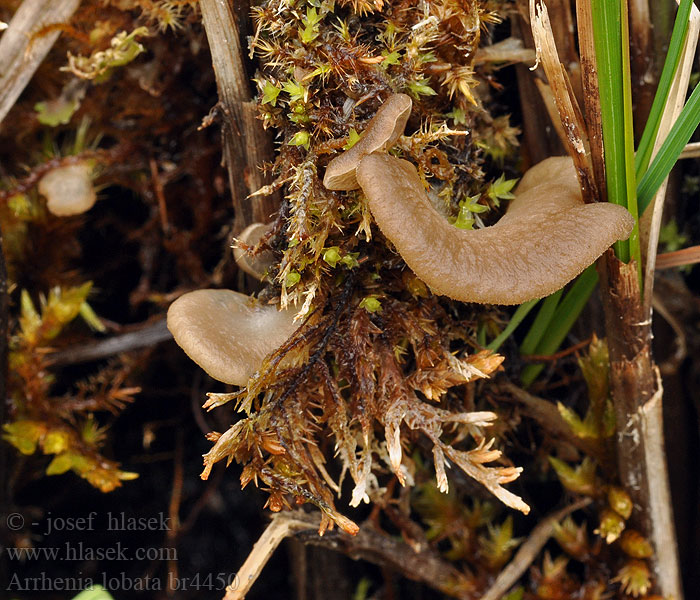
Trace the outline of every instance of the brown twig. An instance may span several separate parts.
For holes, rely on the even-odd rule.
[[[172,336],[167,328],[165,317],[155,322],[144,324],[134,331],[112,336],[106,339],[88,344],[81,344],[61,350],[47,356],[47,364],[53,366],[64,366],[104,359],[117,354],[152,346],[164,341],[171,340]]]
[[[589,338],[556,353],[549,355],[539,355],[533,354],[521,355],[521,359],[528,361],[545,362],[554,362],[560,360],[560,359],[575,353],[579,350],[589,345],[591,341],[592,337]]]
[[[162,180],[159,174],[157,162],[152,156],[149,160],[149,164],[154,191],[158,204],[159,214],[162,233],[167,234],[169,230],[169,225],[167,207]]]

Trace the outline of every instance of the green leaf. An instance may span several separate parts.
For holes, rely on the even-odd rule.
[[[691,95],[651,164],[639,183],[637,190],[638,194],[639,209],[642,214],[677,161],[683,149],[688,142],[700,123],[700,84],[693,91]]]
[[[409,92],[414,98],[418,99],[420,95],[427,96],[437,95],[435,91],[429,84],[430,81],[429,78],[421,78],[414,81],[408,82],[407,87]]]
[[[540,355],[550,355],[558,349],[586,304],[598,280],[595,265],[591,265],[579,276],[556,309],[551,321],[551,326],[547,328],[546,333],[536,347],[533,353]],[[531,364],[524,368],[521,374],[521,383],[527,388],[536,378],[545,366],[542,364]]]
[[[532,300],[520,305],[511,318],[508,324],[500,334],[485,347],[496,352],[500,347],[513,333],[518,326],[539,301],[537,298],[536,300]]]
[[[77,595],[71,600],[114,600],[113,596],[108,592],[101,586],[96,584],[97,585],[92,585],[91,589],[83,591]]]
[[[349,132],[348,138],[346,143],[343,147],[344,150],[347,150],[353,147],[361,137],[359,133],[353,128]]]
[[[514,199],[515,197],[511,191],[517,182],[518,178],[509,180],[505,180],[505,174],[501,174],[501,176],[494,182],[490,184],[487,194],[497,207],[500,205],[500,200],[510,199]]]
[[[273,107],[277,106],[276,105],[277,99],[279,95],[282,90],[269,81],[266,81],[263,87],[261,103],[265,104],[268,103]]]
[[[629,50],[626,11],[623,16],[623,8],[627,4],[605,0],[592,0],[593,26],[597,63],[605,160],[608,201],[625,207],[637,218],[636,201],[634,185],[631,90],[631,82],[629,68]],[[637,225],[629,239],[615,243],[615,255],[625,263],[634,258],[640,263]],[[637,248],[631,252],[631,244]]]
[[[545,298],[534,321],[520,347],[520,353],[524,355],[535,354],[537,347],[542,339],[547,334],[549,327],[559,303],[561,297],[563,293],[563,288]]]
[[[374,295],[370,295],[363,298],[359,305],[360,308],[363,308],[369,312],[372,313],[378,312],[382,310],[381,303],[379,299]]]
[[[303,146],[308,150],[310,146],[310,135],[308,131],[304,130],[300,130],[289,140],[288,144],[294,146]]]

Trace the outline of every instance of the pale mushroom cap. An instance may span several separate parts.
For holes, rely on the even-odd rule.
[[[493,226],[471,231],[460,230],[447,222],[430,204],[414,164],[385,154],[376,153],[363,158],[357,170],[357,179],[366,195],[375,221],[415,274],[437,293],[462,301],[498,304],[517,304],[553,293],[579,274],[614,242],[628,237],[634,227],[634,219],[623,207],[607,203],[583,204],[570,159],[541,162],[527,173],[509,212]]]
[[[389,148],[396,142],[403,132],[411,112],[412,100],[407,94],[394,94],[388,98],[368,124],[361,137],[352,147],[332,160],[327,166],[323,182],[326,188],[332,190],[353,190],[359,187],[355,172],[359,161],[365,156],[371,153]]]
[[[233,250],[234,258],[237,264],[243,271],[260,280],[264,278],[265,274],[274,262],[274,257],[271,251],[263,251],[254,256],[252,256],[244,249],[234,245]],[[262,237],[269,232],[272,226],[271,224],[253,223],[247,227],[239,234],[237,239],[248,246],[252,247],[256,246]]]
[[[242,386],[247,384],[248,380],[259,368],[264,358],[284,343],[299,326],[293,322],[294,314],[292,310],[278,311],[275,306],[262,305],[249,296],[229,290],[203,289],[187,293],[176,300],[169,308],[167,316],[167,325],[175,340],[193,361],[206,371],[211,377],[225,383]]]
[[[96,203],[96,194],[91,177],[92,169],[87,163],[79,163],[53,169],[43,176],[38,185],[39,193],[46,197],[48,211],[57,216],[70,216],[86,212]]]

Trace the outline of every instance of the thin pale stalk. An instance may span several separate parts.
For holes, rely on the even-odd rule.
[[[670,268],[700,263],[700,246],[695,246],[672,252],[665,253],[657,256],[655,267],[657,271]]]
[[[681,159],[696,158],[700,157],[700,142],[694,142],[686,145],[683,150],[679,158]]]

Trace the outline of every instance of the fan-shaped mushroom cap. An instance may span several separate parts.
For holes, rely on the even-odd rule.
[[[244,249],[234,244],[233,250],[234,258],[237,264],[243,271],[260,280],[264,278],[265,274],[273,263],[274,258],[271,252],[267,250],[261,251],[253,257]],[[253,247],[257,245],[260,240],[271,228],[272,224],[253,223],[244,229],[238,236],[237,240],[248,246]]]
[[[249,296],[229,290],[203,289],[187,293],[180,297],[170,306],[167,316],[167,325],[175,340],[193,361],[201,367],[213,378],[226,383],[244,386],[250,377],[257,371],[265,357],[285,342],[299,326],[293,322],[294,312],[290,310],[278,311],[275,306],[262,305]]]
[[[371,153],[389,148],[396,142],[403,132],[411,112],[412,100],[407,94],[394,94],[388,98],[368,124],[360,139],[349,149],[332,160],[327,166],[323,182],[325,188],[333,190],[352,190],[359,188],[355,172],[359,161],[365,156]]]
[[[48,211],[57,216],[69,216],[86,212],[96,203],[96,193],[91,179],[92,168],[85,162],[54,168],[43,176],[38,185],[39,193],[46,197]]]
[[[363,158],[357,169],[357,179],[366,195],[373,217],[384,234],[393,244],[414,273],[436,292],[461,301],[500,304],[517,304],[553,293],[579,274],[613,243],[630,236],[635,220],[622,206],[606,203],[583,204],[572,161],[567,158],[548,159],[532,168],[526,175],[507,213],[493,226],[471,231],[460,230],[447,222],[431,205],[414,165],[386,154],[376,153]]]

